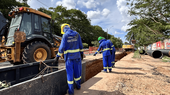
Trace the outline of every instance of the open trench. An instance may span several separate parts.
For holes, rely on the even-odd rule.
[[[101,72],[102,69],[103,71],[103,62],[102,58],[98,59],[91,59],[91,60],[86,62],[86,66],[85,77],[85,81],[86,81],[94,76],[100,72]],[[115,65],[116,63],[116,62],[123,58],[125,56],[131,53],[132,52],[127,52],[123,51],[125,52],[116,53],[115,56]],[[65,64],[64,60],[59,60],[59,63],[63,63],[58,65],[62,68],[59,69],[61,69],[65,68]]]
[[[102,58],[100,59],[98,59],[92,60],[88,62],[87,61],[86,70],[85,79],[86,77],[85,81],[86,81],[94,76],[100,72],[101,72],[102,69],[103,71],[103,62]],[[118,61],[128,54],[132,52],[122,52],[115,55],[115,65],[117,61]]]
[[[38,95],[47,95],[47,93],[53,92],[57,95],[64,95],[67,89],[67,85],[65,73],[66,73],[65,69],[65,64],[64,60],[59,60],[59,67],[62,67],[58,70],[60,71],[53,72],[51,69],[47,70],[47,73],[49,74],[44,74],[43,76],[29,79],[31,78],[26,78],[34,73],[35,72],[30,71],[28,72],[29,67],[31,66],[31,67],[33,70],[38,67],[38,69],[41,69],[39,65],[39,63],[34,63],[38,65],[32,66],[29,63],[30,66],[27,66],[29,64],[27,64],[26,64],[22,66],[18,66],[17,68],[11,67],[14,73],[15,72],[21,70],[23,70],[17,73],[19,74],[15,74],[12,76],[16,77],[15,76],[19,78],[17,79],[13,78],[13,85],[10,86],[12,87],[5,89],[7,90],[0,90],[1,95],[7,95],[10,93],[15,93],[15,95],[24,95],[25,93],[29,93],[29,95],[35,95],[35,93]],[[91,78],[97,74],[103,69],[103,65],[102,54],[101,55],[93,56],[88,56],[82,63],[82,82],[84,82]],[[119,61],[121,59],[129,53],[125,52],[120,52],[115,54],[115,62]],[[7,71],[1,74],[1,75],[8,74],[6,73],[10,74],[11,70],[4,69]],[[38,92],[34,91],[37,87],[41,90]],[[14,85],[20,82],[20,84],[21,85]],[[46,60],[50,62],[51,63],[52,60]],[[11,74],[8,78],[9,78],[12,80],[11,78]],[[25,80],[20,81],[21,80],[19,79],[23,79]],[[4,76],[4,80],[6,77],[7,76]],[[29,85],[34,85],[33,87]],[[24,88],[25,89],[20,89],[20,88]],[[44,62],[47,63],[49,63],[48,62]],[[26,69],[26,66],[28,67]],[[27,80],[29,80],[30,81],[26,81]],[[61,87],[62,89],[62,90],[60,89]],[[51,72],[53,73],[50,73]],[[37,74],[36,75],[37,77]],[[19,89],[21,90],[18,90]],[[52,90],[49,90],[50,89]],[[55,91],[52,91],[53,90]],[[57,93],[59,94],[56,94]],[[64,94],[61,94],[62,93]]]

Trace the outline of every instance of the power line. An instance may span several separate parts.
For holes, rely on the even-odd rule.
[[[48,7],[48,6],[38,0],[37,1],[39,2],[47,7]]]

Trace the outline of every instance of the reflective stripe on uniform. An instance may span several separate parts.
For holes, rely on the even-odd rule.
[[[63,54],[58,52],[57,56],[58,55],[61,56]]]
[[[107,49],[103,49],[103,51],[110,50],[110,48],[105,48]]]
[[[107,69],[109,67],[104,67],[104,69]]]
[[[114,47],[114,45],[110,46],[113,47]]]
[[[112,67],[108,67],[108,69],[112,69]]]
[[[75,81],[79,81],[81,79],[81,75],[79,78],[74,78]]]
[[[113,60],[111,63],[115,63]]]
[[[81,52],[80,51],[80,49],[77,49],[73,50],[68,50],[64,51],[64,54],[71,53]]]
[[[81,52],[85,51],[83,50],[85,49],[80,49]]]
[[[68,84],[73,84],[73,81],[68,81],[67,80]]]

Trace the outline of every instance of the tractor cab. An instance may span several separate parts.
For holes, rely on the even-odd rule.
[[[53,41],[51,33],[50,23],[51,17],[45,14],[46,15],[42,15],[44,14],[43,12],[41,16],[38,10],[37,14],[36,12],[37,11],[30,8],[25,7],[15,8],[12,12],[8,13],[10,14],[8,15],[12,17],[12,20],[9,28],[9,32],[7,37],[7,41],[6,45],[9,46],[14,44],[14,37],[13,37],[15,32],[17,31],[21,31],[25,33],[28,38],[32,36],[39,35],[40,35],[52,43],[53,43]],[[35,12],[30,12],[33,11]]]
[[[12,19],[9,28],[6,38],[3,37],[3,41],[5,42],[1,42],[0,49],[1,53],[4,52],[5,52],[4,57],[7,61],[19,62],[23,61],[23,63],[26,63],[38,61],[43,61],[52,58],[54,58],[56,53],[57,53],[61,40],[61,38],[56,36],[52,35],[51,26],[50,24],[51,18],[50,16],[44,13],[31,8],[25,7],[17,7],[9,12],[9,16],[13,18]],[[2,57],[1,55],[1,59],[3,59]]]

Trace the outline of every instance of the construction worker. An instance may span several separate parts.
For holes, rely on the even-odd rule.
[[[94,55],[95,57],[97,53],[102,49],[103,53],[103,68],[102,72],[103,72],[107,73],[107,69],[108,69],[110,73],[112,70],[111,58],[111,54],[110,49],[111,48],[110,44],[105,38],[100,36],[101,37],[98,37],[99,44],[100,44],[98,49],[97,52],[94,53]]]
[[[57,57],[56,60],[58,60],[58,58],[63,56],[66,64],[65,63],[66,67],[67,77],[68,89],[68,93],[69,95],[73,95],[74,93],[74,88],[73,84],[75,80],[76,88],[79,89],[81,88],[81,79],[82,65],[81,61],[83,58],[83,47],[80,35],[77,32],[70,29],[70,25],[65,23],[61,25],[61,34],[63,34],[61,42],[58,53],[56,56]]]
[[[111,55],[111,59],[112,67],[115,67],[115,54],[116,50],[113,44],[110,40],[106,40],[110,43],[111,48],[110,49],[112,53]]]
[[[110,50],[111,54],[111,60],[112,66],[114,69],[115,65],[115,54],[116,50],[113,44],[110,40],[106,40],[110,43],[111,49],[110,47],[111,52]],[[102,51],[101,49],[100,53],[104,52]]]

